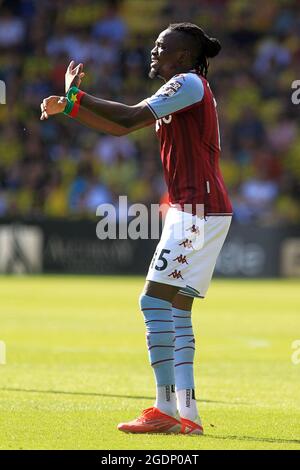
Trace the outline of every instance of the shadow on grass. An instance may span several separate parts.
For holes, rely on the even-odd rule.
[[[22,389],[20,388],[0,388],[0,391],[15,392],[35,393],[44,394],[60,394],[65,395],[88,396],[101,397],[133,399],[141,399],[154,400],[154,397],[150,396],[130,396],[126,395],[110,394],[91,392],[76,392],[72,391],[50,390]],[[273,443],[300,444],[300,440],[294,439],[287,439],[267,438],[251,436],[223,436],[205,433],[204,438],[209,438],[219,440],[229,440]],[[217,401],[211,400],[202,399],[197,402],[208,403],[230,405],[244,405],[251,406],[251,403]]]
[[[247,441],[260,442],[276,443],[299,444],[300,446],[300,440],[294,439],[289,440],[289,439],[266,438],[261,438],[253,436],[254,437],[246,436],[221,436],[210,434],[205,433],[205,437],[214,439],[227,440]]]
[[[154,400],[156,398],[153,396],[131,396],[125,395],[111,394],[92,392],[77,392],[73,391],[51,390],[24,389],[18,388],[8,388],[0,388],[0,391],[32,393],[49,394],[58,394],[67,395],[86,396],[104,397],[113,398],[118,398]],[[218,401],[203,399],[198,399],[197,402],[217,404],[232,405],[242,405],[251,406],[247,403],[237,402],[232,402]]]

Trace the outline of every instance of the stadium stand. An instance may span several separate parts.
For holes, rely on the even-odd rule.
[[[41,123],[39,119],[41,99],[51,94],[63,94],[65,68],[71,59],[83,62],[86,74],[82,88],[98,96],[133,104],[150,95],[160,84],[148,79],[149,53],[157,34],[172,21],[193,21],[221,40],[222,52],[211,65],[209,79],[217,100],[222,138],[222,170],[233,201],[235,221],[242,224],[254,222],[264,225],[297,224],[300,220],[300,161],[299,108],[291,102],[291,83],[300,77],[300,10],[297,0],[260,1],[212,0],[208,1],[126,0],[121,1],[65,0],[63,9],[59,0],[0,1],[0,77],[7,85],[7,105],[0,105],[0,216],[12,218],[88,218],[94,215],[97,205],[103,202],[116,203],[120,194],[127,194],[130,203],[141,202],[148,204],[165,199],[165,189],[155,133],[151,127],[121,138],[97,134],[62,116]]]

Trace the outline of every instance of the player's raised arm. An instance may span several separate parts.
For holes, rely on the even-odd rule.
[[[83,124],[95,130],[117,136],[124,135],[153,123],[154,119],[152,114],[145,102],[142,102],[134,106],[130,106],[120,103],[105,100],[89,95],[78,88],[84,75],[82,62],[76,66],[73,60],[71,61],[65,73],[65,87],[66,97],[52,96],[45,98],[41,104],[41,120],[48,119],[48,116],[60,113],[68,115]]]
[[[126,105],[121,103],[106,100],[92,96],[88,94],[83,94],[81,101],[81,106],[87,110],[92,112],[96,115],[108,120],[123,127],[123,128],[130,129],[140,125],[146,125],[154,121],[153,115],[144,101],[133,106]]]
[[[81,106],[80,106],[76,115],[71,117],[90,128],[94,129],[97,131],[102,132],[116,136],[124,135],[151,124],[153,123],[153,117],[147,122],[143,121],[130,128],[121,125],[113,121],[104,118],[96,114]],[[51,96],[44,99],[41,105],[41,120],[48,119],[49,116],[56,114],[63,113],[67,114],[65,111],[68,104],[67,97]]]
[[[83,124],[96,130],[114,135],[124,135],[146,126],[152,124],[155,120],[145,101],[132,106],[127,105],[94,97],[80,90],[77,87],[73,86],[69,89],[66,97],[52,96],[45,98],[41,104],[41,120],[47,119],[49,115],[61,113],[68,115]]]

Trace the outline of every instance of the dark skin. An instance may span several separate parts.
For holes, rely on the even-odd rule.
[[[125,135],[139,129],[153,124],[155,120],[152,113],[144,101],[132,106],[102,99],[86,94],[82,98],[78,114],[75,119],[81,123],[98,131],[117,136]],[[184,39],[183,34],[166,29],[160,33],[151,52],[151,60],[149,76],[153,78],[157,77],[161,78],[166,82],[179,73],[187,72],[193,68],[193,57],[190,45]],[[193,298],[188,297],[178,294],[179,287],[150,281],[145,281],[144,294],[171,302],[175,308],[190,311],[193,303]],[[48,116],[62,112],[66,105],[65,97],[51,96],[43,100],[41,107],[41,120],[48,119]],[[74,68],[72,61],[66,72],[66,86],[67,90],[70,84],[79,86],[83,75],[81,64]]]

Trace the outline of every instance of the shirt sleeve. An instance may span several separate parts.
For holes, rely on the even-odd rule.
[[[156,120],[165,116],[181,110],[189,106],[199,103],[203,99],[204,93],[204,87],[201,79],[195,73],[187,73],[174,76],[153,95],[145,100],[146,103]]]

